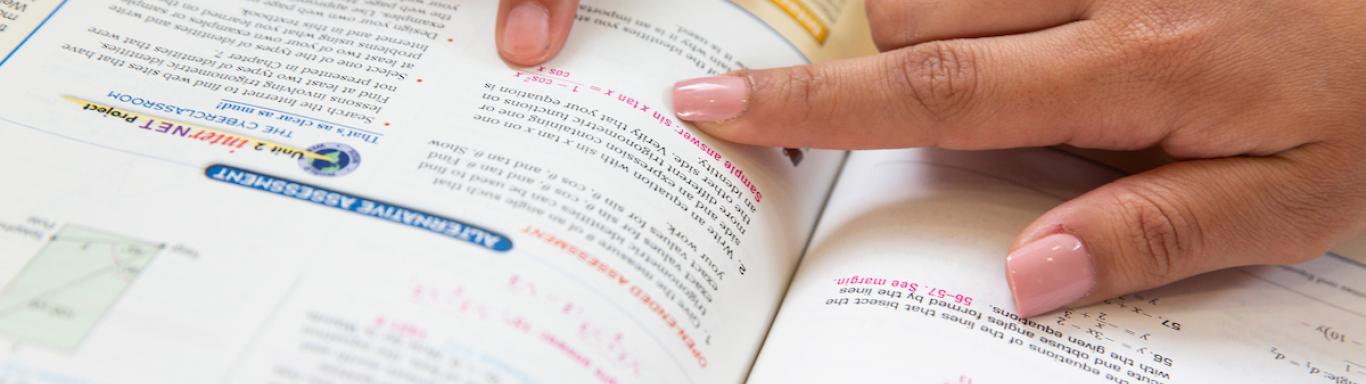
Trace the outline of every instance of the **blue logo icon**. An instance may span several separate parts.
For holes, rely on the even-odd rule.
[[[325,177],[337,177],[346,175],[358,168],[361,162],[361,157],[358,151],[348,145],[337,143],[323,143],[307,148],[308,151],[319,155],[322,158],[315,158],[305,157],[299,160],[300,167],[312,174]]]

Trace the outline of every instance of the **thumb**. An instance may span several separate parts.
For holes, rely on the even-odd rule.
[[[531,66],[543,63],[551,59],[562,49],[573,25],[579,0],[500,0],[495,36],[500,56],[510,64],[520,66]]]
[[[1296,263],[1324,254],[1331,246],[1357,233],[1364,212],[1362,174],[1324,145],[1309,145],[1273,157],[1200,160],[1173,164],[1111,183],[1050,211],[1028,227],[1014,245],[1006,261],[1007,276],[1019,314],[1030,318],[1070,305],[1082,305],[1156,287],[1210,271],[1247,265]]]

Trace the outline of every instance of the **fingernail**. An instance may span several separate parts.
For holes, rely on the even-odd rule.
[[[502,43],[500,49],[505,55],[528,60],[539,58],[549,49],[549,16],[549,10],[537,1],[526,1],[513,7],[508,13],[504,28]]]
[[[747,108],[749,93],[747,82],[743,78],[735,76],[718,76],[683,81],[675,84],[673,94],[674,106],[677,116],[683,120],[701,122],[728,120],[740,116]]]
[[[1026,317],[1032,317],[1053,311],[1083,298],[1095,288],[1097,281],[1093,260],[1081,240],[1071,234],[1054,234],[1026,245],[1007,256],[1007,275],[1019,315]]]

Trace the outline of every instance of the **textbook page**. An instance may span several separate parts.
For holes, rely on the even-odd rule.
[[[682,125],[669,108],[673,81],[743,68],[802,64],[802,55],[749,13],[729,2],[583,1],[573,38],[559,59],[541,68],[508,68],[492,46],[496,1],[92,0],[55,3],[21,0],[32,16],[47,13],[0,69],[0,202],[0,335],[0,382],[47,383],[456,382],[460,383],[615,382],[703,383],[739,381],[747,374],[844,155],[724,144]]]
[[[1118,175],[1054,149],[975,153],[911,150],[852,154],[750,377],[752,383],[847,382],[1000,383],[1366,383],[1366,266],[1334,254],[1300,265],[1244,268],[1207,274],[1163,288],[1116,298],[1093,306],[1072,308],[1026,320],[1016,315],[1004,274],[1004,260],[1008,245],[1022,228],[1048,209]]]

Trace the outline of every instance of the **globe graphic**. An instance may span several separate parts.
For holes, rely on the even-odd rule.
[[[316,152],[322,158],[312,159],[311,167],[320,172],[329,174],[338,172],[352,162],[350,155],[336,149],[327,148]]]

